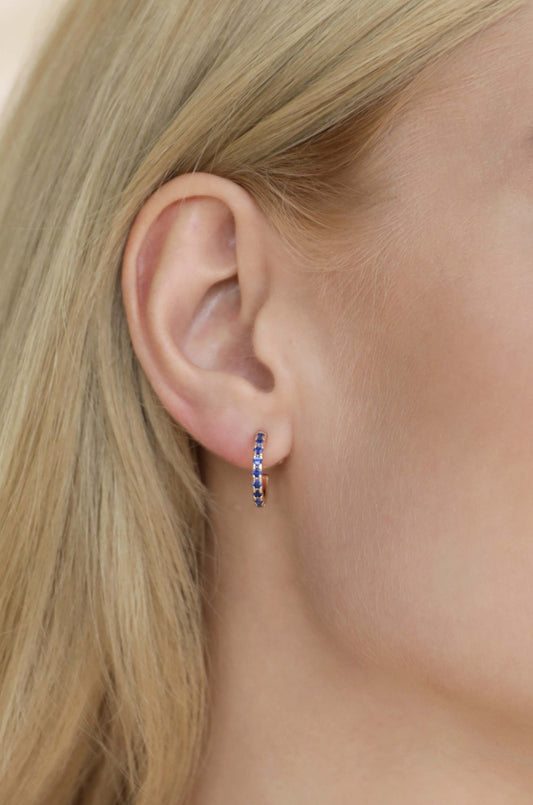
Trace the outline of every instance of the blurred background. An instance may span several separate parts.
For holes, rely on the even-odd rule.
[[[42,40],[64,0],[0,0],[0,108],[4,104],[15,77],[36,44]]]

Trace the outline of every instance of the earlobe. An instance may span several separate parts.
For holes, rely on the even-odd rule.
[[[263,339],[268,338],[268,327],[263,320],[258,334],[256,320],[268,295],[269,270],[262,235],[261,214],[245,191],[229,180],[209,174],[191,174],[177,177],[159,189],[148,199],[132,227],[123,258],[122,285],[124,303],[134,350],[151,385],[167,410],[194,438],[208,450],[241,467],[250,467],[251,446],[258,429],[270,433],[264,456],[265,467],[281,462],[289,452],[292,435],[290,395],[281,379],[287,376],[276,367],[276,355],[267,349],[269,366],[258,357]]]

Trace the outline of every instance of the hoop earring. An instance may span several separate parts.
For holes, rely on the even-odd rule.
[[[257,507],[264,507],[266,503],[269,476],[263,473],[262,468],[263,452],[267,437],[266,433],[262,431],[257,431],[255,438],[252,469],[252,478],[253,500]]]

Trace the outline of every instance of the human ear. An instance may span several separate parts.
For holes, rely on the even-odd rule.
[[[258,429],[268,433],[262,464],[265,468],[283,461],[290,451],[293,432],[293,392],[286,351],[279,348],[279,318],[275,303],[274,272],[269,261],[268,237],[263,214],[247,191],[229,179],[201,172],[177,176],[160,187],[147,199],[132,225],[123,255],[122,292],[133,348],[150,383],[167,411],[205,448],[241,468],[251,468],[253,441]]]

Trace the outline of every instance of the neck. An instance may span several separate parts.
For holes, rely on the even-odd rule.
[[[414,803],[485,805],[530,805],[533,795],[533,735],[455,701],[421,681],[373,666],[369,660],[344,655],[322,627],[299,587],[296,559],[290,553],[291,540],[273,511],[260,511],[232,500],[225,490],[223,499],[231,501],[211,518],[215,539],[207,572],[209,595],[207,613],[212,693],[209,741],[190,805],[269,803],[280,805],[343,805],[350,803],[410,805]]]

